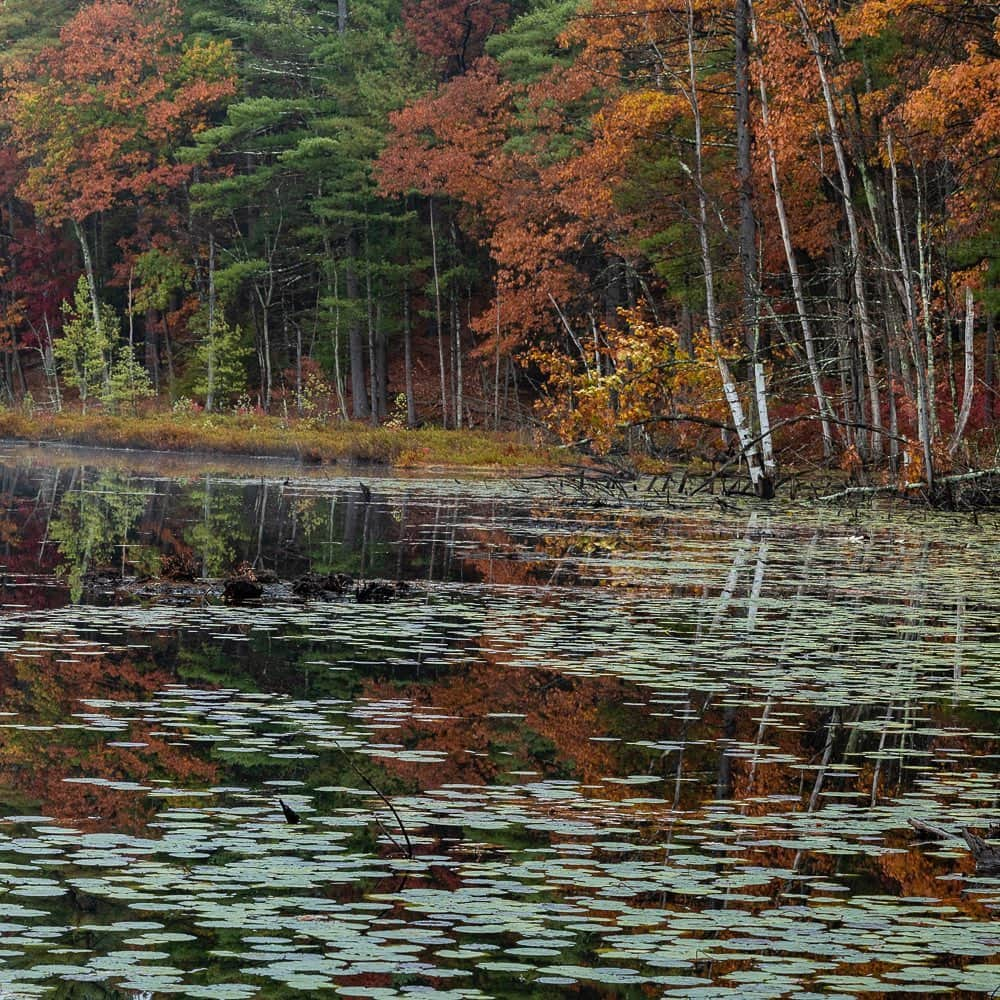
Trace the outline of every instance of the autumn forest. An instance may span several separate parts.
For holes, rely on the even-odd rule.
[[[0,393],[7,408],[122,412],[260,412],[313,421],[533,430],[602,455],[612,449],[743,462],[759,495],[770,496],[779,462],[811,461],[932,484],[935,473],[997,465],[997,313],[1000,309],[1000,18],[995,4],[974,0],[696,0],[624,3],[609,0],[187,0],[7,1],[0,10],[3,145],[0,154]]]

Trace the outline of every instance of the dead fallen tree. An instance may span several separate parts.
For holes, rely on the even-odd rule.
[[[869,486],[854,486],[817,498],[822,502],[833,503],[887,497],[919,502],[938,509],[955,510],[979,510],[1000,508],[1000,467],[935,478],[933,488],[924,482]]]
[[[964,841],[979,870],[1000,871],[1000,847],[996,846],[968,827],[956,832],[936,826],[915,818],[908,818],[909,825],[916,831],[928,839],[936,841],[960,840]],[[1000,829],[991,826],[987,831],[987,836],[992,837],[1000,833]]]

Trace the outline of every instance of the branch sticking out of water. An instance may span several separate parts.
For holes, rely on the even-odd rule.
[[[413,860],[413,846],[404,823],[397,810],[389,799],[358,766],[348,752],[334,740],[334,746],[341,752],[352,771],[374,792],[389,810],[395,819],[405,843],[405,848],[384,825],[376,813],[374,815],[375,820],[379,827],[396,848],[409,860]]]

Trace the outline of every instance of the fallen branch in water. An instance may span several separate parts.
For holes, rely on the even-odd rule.
[[[939,840],[956,839],[959,835],[939,827],[934,826],[921,820],[909,817],[908,822],[911,827],[918,832],[932,839]]]
[[[336,741],[332,740],[334,746],[340,751],[348,765],[357,776],[374,792],[390,811],[395,819],[405,841],[405,849],[385,826],[376,813],[374,814],[375,822],[394,846],[410,860],[413,860],[413,847],[406,828],[397,810],[389,799],[374,783],[355,762],[347,750]]]
[[[991,845],[987,841],[966,827],[961,834],[978,866],[990,868],[1000,868],[1000,849]]]
[[[914,818],[909,818],[908,823],[914,830],[928,838],[936,841],[949,840],[964,840],[978,867],[990,869],[1000,869],[1000,848],[996,847],[970,829],[965,827],[960,831],[951,831]],[[992,827],[987,832],[990,836],[997,830]]]
[[[865,497],[874,497],[878,495],[890,495],[903,496],[914,493],[927,492],[928,488],[924,481],[899,484],[861,487],[849,487],[839,492],[819,497],[820,502],[832,502],[854,496]],[[994,477],[1000,479],[1000,466],[988,469],[942,477],[936,480],[934,494],[939,494],[942,488]],[[998,500],[1000,500],[1000,489],[998,489]]]

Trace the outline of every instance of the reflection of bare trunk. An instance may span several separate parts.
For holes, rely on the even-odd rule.
[[[362,529],[360,567],[359,572],[362,579],[365,579],[366,573],[366,564],[368,556],[371,512],[371,503],[366,499],[364,503],[364,509]]]
[[[356,496],[352,493],[347,496],[345,503],[345,509],[343,543],[345,550],[354,552],[359,546],[359,533],[360,523],[359,512],[360,508]]]
[[[434,565],[435,561],[437,540],[441,511],[441,500],[436,503],[434,522],[432,531],[431,544],[428,562],[428,574],[427,578],[429,582],[433,581]]]
[[[894,712],[894,707],[891,701],[887,706],[883,721],[873,773],[870,803],[873,808],[877,805],[879,783],[881,775],[885,744]]]
[[[206,530],[206,538],[211,520],[212,496],[212,482],[211,475],[206,473],[204,479],[203,512],[203,523]],[[207,550],[203,548],[202,559],[202,577],[208,577],[207,556]]]
[[[769,692],[760,718],[748,775],[747,788],[747,796],[752,795],[754,786],[756,770],[758,764],[760,748],[763,743],[773,703],[773,695]],[[748,803],[744,800],[741,808],[745,809]]]
[[[827,726],[827,737],[822,757],[808,805],[807,811],[811,813],[815,811],[820,796],[832,753],[836,734],[839,727],[839,710],[835,708],[831,711],[831,716]]]
[[[255,557],[252,564],[254,568],[259,567],[262,559],[262,548],[264,533],[264,527],[266,518],[268,494],[268,487],[266,481],[262,480],[261,487],[259,492],[258,513],[257,547]]]
[[[711,625],[711,629],[715,629],[728,609],[735,591],[741,571],[746,564],[751,542],[751,536],[756,526],[757,514],[753,512],[748,522],[744,539],[740,542],[733,559],[727,579],[718,601]]]
[[[965,595],[959,595],[956,602],[955,649],[953,667],[953,677],[955,688],[955,697],[957,701],[958,689],[962,680],[962,659],[964,639],[964,619],[966,600]]]
[[[727,799],[731,797],[732,791],[732,759],[728,752],[730,742],[734,738],[736,731],[736,716],[737,710],[735,705],[730,704],[724,709],[721,736],[719,741],[720,749],[716,791],[716,799]]]
[[[755,571],[750,596],[748,602],[748,609],[746,627],[751,632],[755,629],[755,625],[765,573],[768,550],[768,544],[766,536],[762,536],[759,545]]]

